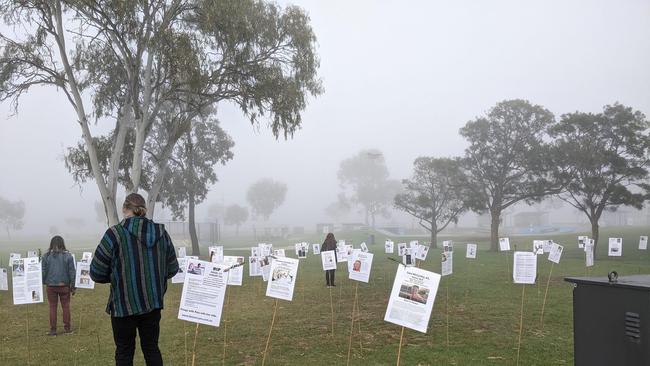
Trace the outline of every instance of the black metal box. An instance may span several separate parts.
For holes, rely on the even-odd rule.
[[[611,283],[608,278],[565,278],[566,281],[574,284],[573,296],[574,352],[575,366],[650,366],[650,330],[648,326],[650,321],[650,275],[623,276]]]

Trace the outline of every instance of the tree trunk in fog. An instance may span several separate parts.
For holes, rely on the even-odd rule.
[[[596,259],[596,249],[598,245],[599,237],[599,218],[594,217],[590,217],[591,229],[591,233],[592,237],[591,237],[594,241],[594,245],[593,249],[594,259]]]
[[[371,226],[374,230],[375,226],[375,214],[373,211],[371,214],[371,225],[373,226]]]
[[[192,256],[200,256],[200,250],[196,228],[195,217],[195,198],[193,192],[189,192],[189,198],[188,207],[189,215],[188,213],[189,225],[189,231],[192,248]]]
[[[436,231],[432,229],[431,231],[431,235],[430,240],[431,238],[431,243],[430,248],[432,249],[436,249],[438,248],[437,243],[437,235]]]
[[[490,211],[491,217],[491,232],[490,251],[499,251],[499,232],[500,216],[501,212],[496,210]]]
[[[10,229],[9,231],[9,226],[7,226],[5,227],[6,231],[8,240],[11,240]]]

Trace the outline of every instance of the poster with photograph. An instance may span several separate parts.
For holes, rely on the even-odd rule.
[[[429,246],[423,245],[418,245],[418,247],[415,256],[416,259],[424,261],[425,260],[429,250]]]
[[[563,250],[563,246],[556,243],[553,243],[553,245],[550,252],[548,256],[548,260],[554,263],[559,264],[562,254]]]
[[[360,250],[354,252],[349,262],[353,263],[349,272],[349,279],[366,283],[368,283],[372,265],[373,258],[373,254]]]
[[[39,303],[43,303],[42,266],[38,258],[25,258],[23,259],[15,259],[12,268],[13,296],[13,305]]]
[[[367,253],[369,251],[367,246],[365,242],[363,242],[360,244],[360,248],[362,252]]]
[[[588,236],[578,236],[578,248],[580,249],[584,249],[584,246],[588,238]]]
[[[186,257],[186,247],[178,247],[177,250],[177,258],[182,258]]]
[[[536,279],[537,275],[537,255],[532,252],[518,252],[514,252],[513,259],[513,280],[515,284],[535,284]]]
[[[270,256],[263,256],[260,260],[260,267],[262,274],[263,281],[268,281],[270,274],[270,270],[271,266],[270,266],[273,260],[273,257],[269,255]]]
[[[405,255],[405,251],[407,247],[407,244],[405,243],[399,243],[397,244],[398,254],[399,256],[403,256]]]
[[[402,263],[406,266],[414,266],[415,264],[415,259],[413,254],[411,248],[404,248],[402,252],[404,253],[402,257]]]
[[[90,278],[90,263],[81,261],[77,265],[76,270],[75,287],[83,289],[94,289],[95,285],[94,281]]]
[[[272,253],[272,244],[262,243],[258,244],[258,246],[260,249],[260,255],[261,257],[270,256]]]
[[[321,252],[321,258],[323,270],[335,270],[337,267],[336,257],[334,249],[329,251],[325,251]]]
[[[466,249],[466,258],[472,259],[476,259],[477,253],[477,244],[468,243]]]
[[[336,252],[337,262],[341,263],[342,262],[347,262],[347,252],[348,254],[347,247],[344,245],[340,246],[337,246]]]
[[[178,315],[178,319],[201,324],[218,327],[220,323],[225,295],[228,279],[227,265],[193,259],[189,259],[187,265],[188,270],[184,280]]]
[[[20,253],[10,253],[9,257],[9,261],[8,263],[9,267],[13,267],[12,266],[14,262],[15,261],[21,259],[22,257]]]
[[[5,268],[0,268],[0,290],[3,291],[8,291],[8,276],[7,269]]]
[[[296,254],[298,257],[299,258],[305,258],[307,257],[308,245],[307,243],[299,243],[297,244],[296,245]]]
[[[443,241],[443,252],[453,252],[453,242],[449,240],[445,241]]]
[[[543,255],[544,253],[544,241],[542,240],[534,240],[533,243],[533,253],[535,253],[537,255]]]
[[[647,250],[648,236],[640,236],[639,243],[639,250]]]
[[[622,238],[609,238],[608,255],[609,256],[613,256],[618,257],[622,256],[622,249],[623,251],[622,242]]]
[[[445,252],[443,251],[441,255],[441,275],[443,276],[447,276],[453,274],[453,252]]]
[[[27,252],[27,258],[37,258],[38,256],[38,251],[36,250],[30,250],[28,251]]]
[[[552,246],[554,242],[551,240],[544,240],[543,243],[543,253],[550,253]]]
[[[210,246],[208,249],[209,257],[209,261],[213,263],[222,263],[224,260],[224,251],[223,246]]]
[[[248,257],[249,263],[249,277],[255,277],[260,276],[262,275],[260,265],[260,258],[258,257],[250,256]]]
[[[92,261],[93,253],[91,252],[83,252],[82,254],[81,263],[86,263],[90,264]]]
[[[394,252],[394,242],[390,240],[386,240],[385,243],[385,253],[388,254],[393,254]]]
[[[505,237],[507,238],[499,238],[499,250],[502,251],[510,251],[510,245],[509,238]]]
[[[314,256],[315,255],[319,255],[320,253],[320,244],[316,243],[314,244],[312,244],[312,248]]]
[[[223,263],[228,267],[237,266],[228,270],[228,285],[242,286],[243,276],[243,271],[244,267],[243,266],[245,258],[241,256],[223,256]]]
[[[181,258],[177,258],[179,266],[179,269],[176,275],[173,276],[171,280],[172,284],[184,283],[185,274],[187,267],[187,259],[188,258],[185,257]]]
[[[250,257],[257,258],[259,258],[261,255],[261,251],[259,247],[255,246],[256,247],[251,247],[251,253]]]
[[[441,277],[439,274],[421,269],[412,267],[399,266],[396,274],[384,319],[385,321],[424,333],[426,334],[434,302],[438,289]]]
[[[588,239],[585,245],[585,261],[586,267],[592,267],[594,264],[594,249],[595,241],[592,239]]]
[[[273,255],[276,257],[286,257],[285,250],[286,249],[276,249],[274,250],[273,251]]]
[[[278,258],[273,260],[270,267],[270,279],[267,286],[266,296],[283,300],[292,301],[299,263],[299,259],[287,258]]]

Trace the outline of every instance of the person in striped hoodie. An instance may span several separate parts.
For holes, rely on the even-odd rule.
[[[132,366],[135,350],[136,329],[140,339],[141,347],[147,366],[163,365],[162,357],[158,346],[161,312],[164,296],[167,289],[167,281],[177,273],[179,268],[172,240],[162,224],[157,224],[146,217],[146,204],[144,198],[136,192],[128,195],[123,205],[124,220],[107,230],[96,250],[90,268],[90,276],[97,283],[110,283],[110,292],[106,312],[110,314],[116,350],[115,355],[116,366]]]

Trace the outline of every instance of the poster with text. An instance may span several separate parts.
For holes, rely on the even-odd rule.
[[[443,241],[443,252],[453,252],[453,242],[449,240],[447,241]]]
[[[544,241],[542,240],[533,240],[533,253],[535,253],[537,255],[543,255],[544,253]]]
[[[648,236],[640,236],[639,243],[639,250],[647,250]]]
[[[385,243],[385,253],[388,254],[393,254],[394,252],[394,242],[390,240],[386,240]]]
[[[578,236],[578,248],[580,249],[584,249],[584,246],[588,238],[588,236]]]
[[[544,240],[543,243],[543,252],[546,253],[550,253],[553,243],[553,241],[551,240]]]
[[[14,261],[21,259],[21,257],[22,257],[20,253],[10,253],[9,258],[9,267],[11,267],[12,266]]]
[[[586,267],[592,267],[594,264],[594,240],[592,239],[588,239],[585,245],[585,261]]]
[[[553,243],[553,245],[549,254],[548,259],[550,261],[554,263],[559,264],[562,254],[563,250],[563,246],[556,243]]]
[[[267,287],[266,296],[283,300],[292,301],[294,289],[297,278],[297,273],[299,262],[300,261],[297,259],[283,257],[274,259],[270,267],[270,278]]]
[[[7,269],[5,268],[0,268],[0,290],[4,291],[8,291],[8,276]]]
[[[438,289],[441,277],[439,274],[421,269],[412,267],[399,266],[396,274],[384,319],[385,321],[402,326],[403,326],[426,334],[434,302]]]
[[[38,303],[43,303],[42,268],[41,264],[37,258],[14,259],[12,270],[13,294],[13,301],[14,305]]]
[[[360,251],[355,251],[352,256],[350,261],[352,264],[351,269],[349,272],[349,279],[363,282],[368,284],[372,265],[373,258],[373,254],[371,253]]]
[[[201,324],[218,327],[220,323],[225,295],[228,279],[228,272],[223,272],[228,268],[226,265],[205,261],[190,259],[187,265],[188,271],[184,280],[178,315],[178,319]],[[190,267],[194,269],[191,273],[189,270]]]
[[[443,252],[441,255],[441,275],[443,276],[447,276],[453,274],[453,252]]]
[[[369,251],[367,246],[365,242],[362,242],[360,245],[360,247],[361,251],[367,253]]]
[[[355,255],[363,251],[360,250],[362,249],[353,249],[348,255],[347,268],[349,273],[350,272],[351,272],[353,268],[353,260],[352,260]]]
[[[228,274],[228,285],[242,286],[243,277],[243,266],[245,258],[240,256],[223,256],[223,263],[228,267],[235,267],[227,270]]]
[[[258,257],[250,256],[248,260],[249,260],[249,276],[252,277],[262,276],[260,265],[260,258]]]
[[[187,260],[186,256],[181,258],[177,258],[179,266],[179,268],[177,274],[173,276],[171,280],[172,284],[183,283],[184,283],[185,274],[187,267]]]
[[[477,244],[473,244],[469,243],[471,244],[467,244],[466,251],[466,258],[472,259],[476,259],[477,253]]]
[[[347,247],[344,245],[340,246],[337,246],[336,251],[337,262],[341,263],[342,262],[347,262]]]
[[[618,257],[622,256],[622,249],[623,251],[622,242],[622,238],[609,238],[608,255],[609,256],[614,256]]]
[[[270,275],[270,271],[272,260],[273,262],[273,257],[269,255],[270,256],[265,256],[260,259],[260,268],[262,273],[263,281],[268,281]]]
[[[429,250],[429,247],[425,245],[418,245],[418,247],[415,255],[416,259],[424,261],[425,260]]]
[[[403,255],[402,256],[402,263],[406,266],[414,266],[415,264],[415,259],[413,254],[411,248],[404,248],[402,251]]]
[[[95,285],[94,281],[90,278],[90,263],[86,262],[79,262],[77,265],[76,270],[75,287],[83,289],[94,289]]]
[[[276,257],[286,257],[285,250],[286,249],[276,249],[274,250],[273,251],[273,255]]]
[[[298,243],[296,249],[296,254],[298,257],[299,258],[306,258],[307,256],[308,248],[308,244],[306,243]]]
[[[537,255],[532,252],[518,252],[520,251],[514,253],[513,258],[513,279],[514,283],[519,284],[534,284],[537,276]]]
[[[92,252],[83,252],[82,254],[81,263],[86,263],[90,264],[92,262],[92,258],[93,254]]]
[[[177,258],[182,258],[186,257],[186,247],[178,247],[177,249],[178,253],[177,254]]]
[[[251,257],[258,258],[261,256],[261,252],[260,248],[256,246],[257,247],[251,247]]]
[[[31,250],[27,251],[27,257],[29,258],[33,258],[38,257],[38,251],[36,250]]]
[[[222,263],[224,260],[224,251],[223,246],[210,246],[208,249],[209,257],[209,261],[213,263]]]
[[[499,247],[500,251],[510,251],[510,245],[509,238],[499,238]]]
[[[405,251],[407,247],[407,244],[405,243],[399,243],[397,244],[398,254],[399,256],[403,256],[405,255]]]
[[[321,258],[323,270],[335,270],[337,267],[335,252],[334,250],[329,250],[331,251],[325,251],[321,252]]]
[[[316,243],[314,244],[312,244],[312,248],[314,256],[315,255],[319,255],[320,253],[320,244]]]
[[[272,254],[272,244],[262,243],[258,244],[258,246],[260,249],[260,254],[262,257],[269,256]]]

